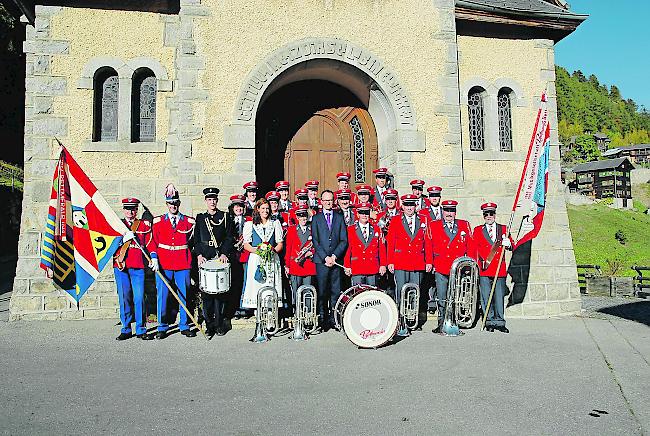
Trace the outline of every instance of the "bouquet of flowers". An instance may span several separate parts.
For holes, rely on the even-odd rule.
[[[262,243],[257,246],[256,253],[260,258],[260,262],[255,273],[255,279],[261,283],[266,281],[268,275],[268,271],[272,271],[272,264],[274,260],[273,248],[270,244],[266,243]]]

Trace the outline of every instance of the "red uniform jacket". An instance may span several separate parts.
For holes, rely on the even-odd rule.
[[[291,227],[291,225],[296,225],[298,224],[298,220],[295,212],[295,208],[289,211],[288,216],[288,223]],[[316,214],[316,211],[310,208],[307,210],[309,211],[308,222],[312,221],[311,220],[311,217]]]
[[[161,269],[177,271],[180,270],[190,269],[192,257],[190,249],[188,244],[191,239],[195,221],[193,217],[186,216],[178,213],[179,220],[173,229],[168,214],[156,217],[153,221],[153,239],[152,243],[155,248]]]
[[[455,234],[450,235],[443,220],[430,222],[430,230],[433,248],[433,262],[435,271],[445,275],[449,275],[453,262],[459,257],[466,255],[475,259],[475,252],[472,237],[472,231],[468,222],[464,220],[455,220],[454,226]]]
[[[415,221],[415,235],[411,236],[404,215],[400,214],[391,220],[387,237],[387,264],[393,264],[395,269],[409,271],[418,271],[425,270],[426,264],[432,264],[431,240],[428,236],[427,225],[418,215],[414,215]]]
[[[296,261],[296,258],[298,254],[304,246],[311,242],[311,229],[309,225],[307,225],[306,237],[304,243],[302,242],[298,233],[298,226],[290,226],[288,230],[285,245],[285,263],[289,270],[289,274],[304,277],[316,275],[316,267],[311,257],[309,257],[301,264]],[[312,247],[312,254],[314,251]]]
[[[495,242],[490,239],[488,231],[485,225],[474,227],[473,236],[473,240],[475,247],[475,254],[479,267],[481,276],[488,276],[495,277],[497,265],[501,253],[504,249],[502,246],[497,249],[489,265],[485,263]],[[500,241],[503,235],[506,231],[506,226],[502,224],[496,224],[496,241]],[[500,265],[498,277],[507,277],[505,257],[503,258]],[[513,243],[513,239],[509,237],[511,244]]]
[[[419,211],[427,208],[429,205],[430,204],[428,199],[427,199],[424,195],[420,197],[416,203],[416,211]]]
[[[427,208],[419,210],[418,213],[421,217],[426,217],[428,221],[432,221],[441,220],[442,218],[442,209],[439,205],[438,207],[439,213],[439,218],[436,218],[435,214],[433,212],[430,207],[430,204],[427,204]]]
[[[156,257],[154,248],[152,242],[152,229],[149,221],[141,220],[139,223],[137,228],[134,232],[140,245],[147,248],[152,257]],[[143,269],[147,263],[141,250],[132,242],[127,250],[127,254],[125,258],[125,268],[134,269]],[[131,229],[131,227],[124,218],[122,220],[127,227],[127,228]],[[113,267],[117,267],[116,261]],[[119,250],[116,253],[115,257],[117,257]]]
[[[386,250],[385,242],[380,230],[376,225],[369,222],[369,240],[367,246],[363,240],[363,235],[360,227],[358,223],[347,228],[348,234],[348,247],[344,259],[344,267],[352,269],[352,275],[374,275],[379,273],[379,267],[387,265]]]

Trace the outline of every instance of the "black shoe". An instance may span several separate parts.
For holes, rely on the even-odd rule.
[[[494,329],[497,330],[503,333],[509,333],[509,329],[507,327],[503,326],[498,326]]]
[[[485,330],[488,332],[494,332],[495,328],[494,326],[486,326]]]
[[[181,331],[181,334],[189,338],[191,337],[195,337],[196,335],[196,333],[189,329]]]
[[[145,333],[141,334],[138,334],[137,337],[143,340],[152,340],[153,338],[152,336]]]
[[[225,318],[223,321],[223,330],[226,332],[232,330],[232,326],[231,321],[229,318]]]
[[[163,331],[158,331],[155,335],[155,339],[160,340],[165,339],[167,336],[167,332]]]
[[[208,337],[210,338],[214,336],[215,334],[215,330],[211,328],[207,328],[205,332]]]
[[[226,334],[226,330],[222,327],[216,329],[216,335],[219,336],[224,336]]]
[[[116,336],[116,340],[121,341],[129,339],[133,336],[132,333],[121,333],[117,338]]]
[[[436,334],[440,334],[441,330],[441,328],[442,327],[438,326],[432,330],[432,333]]]

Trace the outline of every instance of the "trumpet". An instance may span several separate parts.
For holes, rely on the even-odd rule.
[[[419,318],[419,286],[413,283],[405,283],[401,290],[400,307],[400,328],[397,334],[399,336],[409,336],[409,330],[413,330],[418,326]]]
[[[464,334],[459,328],[457,320],[457,305],[463,301],[459,301],[460,297],[464,295],[476,295],[478,284],[479,269],[475,260],[467,256],[463,256],[456,259],[453,263],[451,267],[448,286],[444,320],[441,329],[441,334],[445,336],[458,336]]]
[[[244,242],[243,237],[243,235],[240,235],[237,241],[234,245],[235,250],[238,251],[242,251],[243,249]]]
[[[290,338],[297,341],[309,339],[308,335],[313,333],[316,329],[318,325],[318,318],[316,302],[317,297],[315,288],[310,285],[301,285],[296,292],[296,300],[294,330]]]
[[[271,286],[265,286],[259,289],[257,297],[256,328],[255,334],[250,342],[259,343],[264,343],[270,341],[270,336],[276,333],[279,329],[278,304],[278,294],[276,289]]]
[[[305,262],[307,258],[307,254],[311,252],[313,249],[313,242],[310,240],[297,252],[296,257],[296,263],[301,264]]]
[[[377,222],[377,226],[381,229],[384,235],[387,235],[392,217],[389,217],[388,214],[384,214]]]

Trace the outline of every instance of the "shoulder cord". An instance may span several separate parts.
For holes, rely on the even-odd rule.
[[[212,222],[207,216],[205,219],[206,226],[208,230],[211,240],[214,246],[218,251],[220,247],[220,246],[217,242],[213,232],[212,227],[210,223]]]

